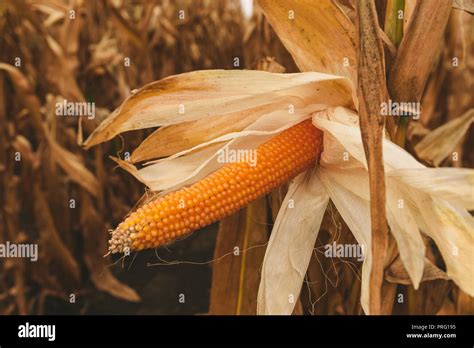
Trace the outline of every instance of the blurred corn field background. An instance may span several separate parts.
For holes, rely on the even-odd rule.
[[[242,2],[252,6],[252,1],[226,0],[156,0],[146,1],[106,0],[0,0],[0,202],[0,243],[39,243],[38,262],[13,258],[0,260],[0,314],[255,314],[261,266],[272,225],[285,193],[285,186],[251,204],[239,213],[167,247],[135,253],[126,258],[106,256],[108,234],[136,204],[148,195],[143,185],[118,167],[108,156],[126,159],[152,130],[132,132],[86,151],[79,145],[123,100],[143,85],[167,76],[200,69],[256,69],[277,72],[298,72],[297,67],[259,8],[255,5],[250,14],[242,9]],[[470,12],[454,8],[422,99],[423,110],[420,120],[409,124],[405,148],[414,154],[416,145],[435,129],[463,115],[473,107],[474,73],[474,23]],[[360,264],[344,258],[325,259],[323,246],[329,243],[356,243],[354,238],[335,209],[328,209],[302,289],[294,314],[362,314],[360,303]],[[474,299],[463,293],[452,281],[440,278],[422,283],[418,292],[413,289],[401,264],[394,262],[385,274],[388,298],[386,311],[396,314],[474,314]],[[464,121],[454,137],[446,138],[459,156],[455,161],[451,156],[437,165],[474,167],[474,140],[472,127]],[[95,102],[95,118],[56,116],[56,102]],[[419,150],[418,157],[426,163],[436,163],[438,145]],[[342,0],[337,3],[353,21],[354,1]],[[441,268],[443,263],[433,242],[426,255]],[[379,22],[383,23],[388,0],[376,0]],[[453,64],[453,57],[459,57],[459,65]]]

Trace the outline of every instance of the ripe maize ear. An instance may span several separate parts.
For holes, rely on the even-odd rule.
[[[183,236],[232,214],[236,212],[252,201],[266,194],[294,177],[316,163],[322,150],[322,132],[313,126],[310,120],[306,120],[282,132],[256,148],[256,160],[254,164],[244,161],[225,164],[218,170],[192,185],[166,195],[144,205],[129,216],[113,231],[109,244],[109,251],[113,253],[157,247],[171,242]]]

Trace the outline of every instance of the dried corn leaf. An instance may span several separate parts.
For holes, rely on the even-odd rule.
[[[128,42],[129,42],[137,49],[142,50],[145,44],[137,29],[133,25],[132,23],[122,16],[119,9],[118,9],[111,3],[109,7],[111,15],[114,24],[124,37],[128,38]]]
[[[453,286],[450,281],[443,279],[436,279],[429,282],[424,282],[420,284],[420,288],[416,290],[411,287],[406,287],[406,309],[405,313],[411,315],[415,314],[432,315],[438,312],[442,306],[444,301],[449,297],[449,289]]]
[[[457,314],[462,314],[473,315],[474,313],[474,297],[468,295],[462,291],[458,290],[456,305],[457,309]]]
[[[20,95],[22,103],[30,112],[32,118],[33,124],[40,135],[42,135],[44,131],[43,126],[41,120],[40,107],[41,105],[29,81],[23,73],[18,69],[11,65],[3,63],[0,63],[0,70],[3,70],[7,72],[15,88],[15,91]]]
[[[400,284],[409,285],[413,284],[404,266],[399,256],[385,271],[385,279],[390,282]],[[421,282],[434,280],[439,279],[449,280],[447,274],[434,265],[429,259],[425,258],[424,263],[424,272],[422,277]]]
[[[416,154],[422,159],[438,167],[442,161],[451,154],[454,149],[465,135],[469,129],[474,119],[474,109],[470,109],[469,111],[432,131],[421,140],[415,147]]]
[[[113,276],[110,269],[106,267],[102,253],[107,244],[107,236],[105,230],[104,225],[96,211],[90,198],[84,191],[81,196],[81,231],[84,237],[84,248],[86,252],[84,254],[85,262],[90,272],[91,279],[95,286],[100,290],[106,292],[115,297],[132,302],[136,302],[140,301],[140,297],[133,289],[122,283]]]
[[[81,186],[94,196],[97,196],[99,191],[99,183],[92,173],[83,165],[81,157],[80,157],[62,147],[48,135],[48,141],[50,148],[52,157],[55,161],[68,175],[70,179]]]
[[[347,77],[354,83],[356,82],[355,31],[353,24],[334,2],[329,0],[301,0],[289,2],[284,0],[259,0],[258,3],[263,10],[266,17],[292,56],[301,71],[318,71]]]
[[[20,70],[8,64],[0,63],[0,70],[4,70],[8,72],[17,92],[22,96],[22,101],[29,111],[39,135],[44,137],[48,144],[52,152],[52,158],[69,176],[72,180],[83,187],[93,195],[97,195],[99,184],[93,175],[82,163],[81,159],[76,155],[60,146],[52,137],[43,123],[40,111],[40,103],[31,86],[26,77],[22,74]]]
[[[43,193],[40,187],[39,182],[35,182],[33,189],[34,189],[34,210],[36,226],[40,232],[40,245],[46,246],[48,256],[55,260],[61,271],[61,277],[68,280],[67,281],[71,287],[76,286],[80,283],[80,269],[78,264],[69,250],[64,244],[55,226],[53,217]]]
[[[446,27],[451,9],[452,0],[431,0],[429,1],[417,1],[411,20],[399,47],[395,61],[391,68],[388,84],[390,95],[395,101],[402,102],[419,102],[427,80],[432,69],[432,66]]]
[[[23,233],[20,228],[20,217],[19,213],[21,210],[20,200],[17,199],[18,188],[21,181],[20,177],[13,175],[13,173],[5,173],[5,176],[1,178],[3,187],[2,204],[2,208],[1,212],[2,218],[2,226],[0,229],[0,237],[3,244],[7,239],[17,243],[21,241],[21,236]],[[20,258],[11,260],[11,265],[14,270],[14,281],[16,294],[15,299],[19,315],[27,314],[27,308],[25,292],[25,262]],[[5,268],[8,269],[7,264],[9,260],[5,264]],[[29,142],[27,146],[29,148]]]
[[[471,14],[474,14],[474,1],[472,0],[454,0],[453,7],[454,8],[468,12]]]

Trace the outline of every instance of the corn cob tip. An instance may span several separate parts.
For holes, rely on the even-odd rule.
[[[131,243],[132,241],[130,236],[132,232],[128,229],[122,229],[121,227],[117,227],[116,229],[111,232],[111,237],[109,240],[109,247],[108,249],[111,254],[118,253],[122,253],[126,252],[130,250]]]

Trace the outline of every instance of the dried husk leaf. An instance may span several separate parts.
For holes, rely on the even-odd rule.
[[[403,261],[409,271],[410,276],[413,280],[413,284],[417,287],[423,273],[423,260],[425,253],[425,247],[418,228],[416,221],[408,207],[399,207],[400,199],[403,201],[403,196],[397,187],[398,183],[392,179],[387,191],[387,202],[386,202],[388,222],[391,228],[391,231],[397,243]],[[368,202],[370,198],[367,176],[368,172],[359,168],[338,168],[333,165],[327,166],[326,161],[321,165],[329,169],[330,167],[331,179],[339,185]]]
[[[266,114],[279,109],[288,114],[288,105],[294,105],[293,114],[294,118],[306,115],[323,107],[317,104],[312,104],[308,106],[300,106],[301,100],[296,99],[292,101],[287,100],[271,105],[260,105],[256,107],[223,116],[220,115],[207,117],[197,120],[164,127],[160,128],[144,140],[134,151],[131,156],[131,162],[134,163],[145,160],[181,153],[185,150],[194,149],[201,144],[218,141],[223,137],[229,138],[228,134],[240,132]]]
[[[262,268],[262,276],[258,293],[257,314],[291,314],[299,295],[310,260],[319,230],[329,199],[318,177],[309,170],[295,178],[290,185],[286,196],[277,217],[267,248]],[[291,198],[294,202],[294,208],[288,206]]]
[[[234,117],[230,114],[223,118],[219,115],[207,117],[197,120],[159,128],[144,140],[133,152],[131,156],[131,162],[134,163],[155,158],[169,156],[229,133],[241,131],[247,125],[249,121],[252,122],[268,110],[268,105],[263,105],[252,109],[236,112],[241,117]]]
[[[302,99],[289,97],[279,102],[275,103],[271,106],[267,104],[225,115],[210,116],[197,120],[159,128],[148,137],[136,148],[131,157],[131,162],[134,163],[160,157],[169,156],[208,142],[214,140],[227,134],[241,131],[253,123],[261,117],[275,110],[279,110],[288,114],[289,107],[291,104],[294,118],[305,115],[322,108],[322,104],[313,104],[305,105]],[[327,103],[333,103],[330,92],[325,96],[321,93],[317,100],[323,100]]]
[[[171,76],[144,86],[131,96],[103,122],[99,126],[83,144],[87,148],[110,139],[122,132],[139,129],[176,124],[201,119],[209,116],[230,114],[249,109],[259,105],[267,105],[271,112],[273,103],[288,100],[289,105],[295,97],[307,100],[307,104],[320,95],[319,90],[323,89],[319,85],[322,81],[337,80],[336,84],[331,82],[323,97],[333,93],[335,105],[352,105],[350,83],[346,80],[336,76],[318,73],[279,74],[260,71],[240,70],[202,70]]]
[[[465,135],[469,129],[474,119],[474,109],[470,109],[460,117],[456,118],[428,133],[415,147],[415,151],[418,157],[438,167],[442,161],[451,154],[454,149]]]
[[[313,115],[313,122],[321,129],[325,130],[324,145],[324,151],[321,157],[321,166],[330,170],[330,178],[333,182],[349,192],[356,195],[362,199],[364,204],[370,201],[368,182],[368,173],[364,164],[365,160],[360,132],[357,126],[357,118],[351,113],[342,108],[337,108],[333,110],[329,109]],[[417,284],[423,272],[424,245],[417,227],[414,223],[413,219],[405,220],[396,217],[403,212],[405,218],[412,217],[406,209],[400,212],[397,205],[400,198],[395,186],[389,188],[390,196],[386,203],[390,226],[392,227],[392,233],[396,240],[401,254],[412,279]],[[383,145],[389,146],[390,150],[385,149],[384,157],[386,161],[385,166],[391,168],[387,163],[387,158],[393,166],[403,166],[407,163],[417,165],[416,161],[412,162],[410,156],[398,156],[399,151],[405,153],[402,149],[386,140]],[[395,150],[396,154],[385,156],[391,150]],[[400,162],[400,158],[407,159],[404,163]],[[367,314],[368,308],[364,308]]]
[[[387,200],[386,204],[388,220],[392,234],[395,237],[401,257],[410,277],[417,288],[423,274],[425,247],[415,220],[407,206],[402,209],[398,207],[400,197],[404,197],[398,192],[396,184],[389,181]],[[330,169],[326,167],[323,171],[326,178],[323,182],[327,185],[330,196],[337,208],[346,223],[350,226],[350,222],[346,221],[346,218],[353,219],[348,212],[344,213],[340,211],[346,209],[345,204],[342,200],[338,200],[339,196],[333,197],[333,193],[337,195],[341,195],[345,192],[354,199],[364,206],[369,204],[369,190],[367,177],[368,173],[364,170],[340,170],[333,168]],[[359,214],[358,219],[363,219],[364,217],[357,209],[353,214]],[[368,298],[368,294],[364,293],[369,289],[364,289],[363,293]],[[356,237],[360,244],[362,237]],[[370,220],[363,223],[370,225]],[[354,210],[356,205],[351,205]],[[363,231],[357,232],[362,235]],[[363,268],[363,279],[365,270]],[[368,309],[364,308],[367,314]]]
[[[386,176],[389,183],[390,198],[387,203],[390,217],[389,222],[398,245],[405,268],[409,270],[410,277],[415,285],[423,271],[424,248],[419,238],[419,232],[413,221],[426,233],[431,236],[433,226],[428,224],[413,197],[425,197],[424,200],[437,199],[443,207],[449,200],[453,204],[467,208],[472,206],[472,170],[447,168],[426,168],[405,151],[388,140],[384,140],[384,157],[387,170]],[[363,179],[365,170],[362,141],[353,115],[341,107],[316,113],[313,117],[313,123],[325,132],[324,147],[320,163],[326,174],[328,185],[332,185],[334,192],[344,191],[359,198],[362,204],[368,204],[369,199],[367,185],[367,181]],[[439,212],[436,216],[438,228],[450,231],[450,236],[446,235],[447,241],[439,237],[434,242],[445,244],[440,249],[453,244],[452,240],[463,241],[465,248],[463,257],[456,259],[448,255],[449,263],[457,263],[451,267],[455,270],[462,269],[466,271],[465,266],[460,266],[459,263],[471,263],[466,253],[472,233],[467,233],[470,216],[465,212],[450,209]],[[339,203],[328,187],[329,193],[339,212],[345,209],[342,198]],[[462,278],[461,283],[470,282],[465,271],[461,277],[458,270],[457,277]],[[349,211],[342,216],[353,232],[353,228],[345,218],[350,218]],[[398,208],[398,201],[401,197],[403,201],[403,212]],[[362,288],[362,297],[367,299],[367,289]],[[344,161],[346,150],[351,155]],[[365,277],[363,267],[363,287]],[[447,201],[440,200],[436,197],[442,198]],[[352,209],[356,204],[351,204]],[[402,219],[399,214],[403,213]]]
[[[340,149],[344,149],[367,169],[367,163],[365,157],[361,136],[358,127],[358,119],[356,115],[349,110],[342,107],[333,109],[331,108],[325,111],[314,114],[313,119],[313,124],[320,129],[331,135],[344,147]],[[385,138],[383,142],[384,152],[384,160],[386,173],[395,169],[416,168],[427,168],[417,161],[406,151]],[[343,165],[342,152],[340,157],[333,156],[335,163]],[[326,155],[323,151],[322,158]]]
[[[397,243],[403,261],[416,288],[423,273],[423,261],[425,253],[425,247],[415,220],[408,207],[399,208],[399,200],[404,198],[399,190],[395,181],[387,181],[391,184],[387,188],[387,197],[386,206],[388,221],[393,235]],[[333,182],[367,202],[370,200],[368,181],[368,174],[366,170],[362,169],[360,163],[358,168],[347,168],[344,163],[342,168],[338,168],[333,164],[328,167],[325,162],[322,164]],[[327,144],[332,139],[328,139]]]

